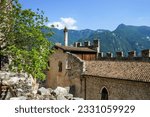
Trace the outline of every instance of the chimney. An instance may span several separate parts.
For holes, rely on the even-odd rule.
[[[78,42],[74,42],[74,47],[77,47]]]
[[[113,56],[114,55],[110,52],[107,52],[106,55],[108,58],[112,58]]]
[[[65,26],[64,31],[64,45],[67,46],[68,46],[68,30]]]
[[[85,47],[89,47],[90,45],[90,41],[85,41],[84,44]]]
[[[98,54],[100,51],[100,43],[98,39],[94,39],[96,40],[93,40],[93,46],[97,52]]]
[[[99,52],[101,53],[98,53],[98,58],[100,58],[104,57],[104,53],[103,52]]]
[[[132,51],[128,52],[128,57],[131,58],[136,57],[136,51]]]
[[[119,51],[121,52],[116,52],[116,57],[120,57],[118,58],[123,57],[124,57],[123,52],[124,51]]]
[[[95,49],[97,53],[97,59],[99,57],[100,49],[100,43],[98,39],[94,39],[96,40],[93,40],[93,49]]]
[[[81,47],[82,45],[82,43],[81,42],[77,42],[77,47]]]
[[[149,57],[150,57],[150,49],[146,49],[148,50],[142,50],[141,53],[142,57],[146,57],[144,58]]]
[[[100,40],[96,39],[94,40],[93,41],[93,46],[95,47],[99,47],[100,43],[99,45],[99,41]]]

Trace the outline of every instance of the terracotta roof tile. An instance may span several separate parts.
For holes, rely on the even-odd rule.
[[[83,75],[89,75],[102,77],[113,78],[129,80],[141,81],[146,82],[150,82],[150,62],[144,62],[128,61],[87,61],[85,62],[86,70]]]

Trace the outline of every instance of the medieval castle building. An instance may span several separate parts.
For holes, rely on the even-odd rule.
[[[47,78],[46,83],[47,87],[57,88],[57,86],[70,87],[70,91],[74,96],[78,96],[88,100],[91,99],[108,99],[112,100],[117,99],[121,100],[136,99],[150,99],[150,50],[145,50],[141,51],[141,57],[137,57],[135,51],[128,52],[128,57],[124,57],[122,52],[116,52],[116,56],[112,58],[112,53],[106,53],[106,56],[104,57],[102,52],[100,52],[100,44],[99,40],[93,40],[93,43],[88,42],[84,42],[83,46],[80,42],[74,43],[74,47],[72,46],[68,46],[68,31],[66,27],[64,30],[64,37],[65,45],[63,46],[57,43],[54,47],[54,51],[55,50],[54,54],[50,56],[49,61],[50,69],[47,73]]]

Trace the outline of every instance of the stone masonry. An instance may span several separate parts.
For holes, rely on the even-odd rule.
[[[87,100],[97,100],[101,99],[101,92],[102,88],[106,88],[108,92],[108,99],[111,100],[149,100],[150,98],[150,83],[144,82],[135,81],[125,80],[116,79],[110,78],[106,78],[94,76],[84,76],[84,81],[86,81],[86,88],[83,84],[82,87],[83,91],[84,89],[84,94],[82,94],[86,97],[83,97]]]

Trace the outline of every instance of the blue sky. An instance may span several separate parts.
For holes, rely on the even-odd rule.
[[[39,9],[44,11],[46,16],[48,17],[49,21],[48,25],[54,24],[60,29],[64,27],[64,25],[71,29],[79,29],[77,30],[86,29],[94,29],[92,30],[101,29],[105,29],[114,30],[119,24],[123,23],[127,25],[134,25],[138,26],[145,25],[150,26],[150,0],[19,0],[23,7],[24,8],[29,8],[33,10]]]

